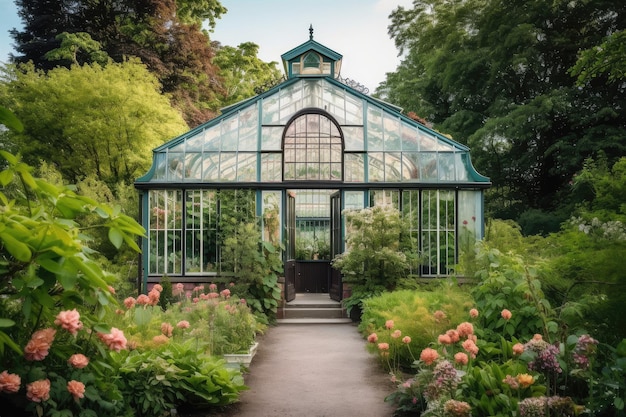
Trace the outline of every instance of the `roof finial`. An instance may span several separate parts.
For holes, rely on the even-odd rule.
[[[310,40],[313,40],[313,30],[314,32],[313,27],[311,23],[309,30],[310,36]]]

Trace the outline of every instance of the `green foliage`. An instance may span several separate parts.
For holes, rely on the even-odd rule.
[[[359,331],[366,336],[375,332],[379,342],[392,343],[391,332],[384,327],[388,320],[392,320],[394,324],[394,329],[401,329],[403,336],[409,336],[411,340],[411,347],[415,352],[403,348],[395,359],[401,368],[409,369],[414,360],[413,353],[418,352],[430,344],[434,335],[443,333],[450,328],[454,328],[460,323],[468,319],[468,310],[474,305],[465,288],[444,283],[438,286],[421,290],[402,290],[384,293],[379,296],[363,300],[363,310]],[[445,312],[445,318],[439,318],[433,314],[437,311]],[[369,344],[368,349],[372,352],[376,352],[378,347],[374,344]]]
[[[411,258],[414,254],[410,240],[404,233],[408,228],[398,210],[388,207],[377,206],[356,211],[350,211],[345,214],[348,225],[346,252],[338,255],[332,260],[333,267],[341,271],[343,275],[343,282],[352,288],[352,294],[345,302],[348,306],[359,305],[362,300],[381,293],[386,290],[394,290],[400,281],[408,276]]]
[[[158,82],[137,60],[102,67],[97,64],[53,69],[46,74],[27,65],[22,67],[8,66],[4,74],[9,80],[0,87],[0,104],[12,109],[26,127],[22,133],[14,133],[8,136],[10,148],[17,148],[27,162],[36,166],[44,154],[47,162],[54,165],[68,182],[75,183],[90,176],[104,182],[110,187],[120,183],[130,184],[149,169],[151,150],[166,140],[184,131],[186,126],[179,113],[171,107],[167,98],[161,94]]]
[[[480,312],[480,321],[485,331],[483,337],[489,340],[498,339],[500,334],[509,337],[515,334],[522,338],[529,338],[537,333],[542,334],[549,339],[554,339],[557,335],[558,327],[553,320],[555,314],[548,300],[544,297],[541,287],[538,268],[527,264],[527,260],[512,253],[504,254],[497,250],[489,248],[484,242],[480,247],[477,257],[478,271],[476,275],[479,281],[470,291]],[[512,318],[508,320],[500,316],[504,308],[512,313]]]
[[[590,82],[596,77],[606,76],[610,83],[618,82],[626,77],[626,51],[625,47],[626,43],[626,30],[621,30],[612,33],[604,39],[602,43],[580,52],[578,62],[569,70],[573,76],[577,76],[577,81],[578,85],[583,85]]]

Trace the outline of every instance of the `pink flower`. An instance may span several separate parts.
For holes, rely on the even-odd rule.
[[[184,288],[184,284],[182,283],[178,283],[175,285],[175,289],[179,291],[182,291]]]
[[[512,350],[513,354],[517,355],[521,355],[524,351],[524,345],[520,343],[515,343],[517,344],[513,345]]]
[[[378,341],[378,337],[376,333],[371,333],[368,337],[367,339],[369,343],[376,343]]]
[[[163,322],[161,325],[161,330],[162,334],[168,337],[171,337],[172,335],[173,330],[173,326],[170,324],[166,322]]]
[[[445,313],[443,311],[439,310],[438,310],[433,313],[433,316],[436,322],[438,323],[442,321],[447,317]]]
[[[163,289],[162,285],[158,284],[155,284],[153,287],[153,289],[161,293],[163,290]]]
[[[150,300],[150,305],[154,306],[158,304],[160,297],[160,292],[153,288],[148,294],[149,302]]]
[[[71,393],[75,400],[78,400],[84,397],[85,389],[85,385],[81,382],[74,380],[72,380],[67,383],[67,390]]]
[[[39,402],[46,401],[51,397],[49,396],[50,390],[50,382],[49,378],[44,380],[38,380],[31,383],[27,385],[27,391],[26,395],[28,399],[34,402]]]
[[[392,338],[396,339],[401,337],[401,331],[399,330],[395,330],[391,335]]]
[[[453,344],[459,341],[460,340],[460,336],[458,331],[454,329],[451,329],[446,332],[446,333],[450,338]]]
[[[108,289],[111,294],[115,294],[116,292],[115,293],[115,288],[109,285],[108,288]]]
[[[409,344],[411,342],[411,338],[408,336],[404,336],[402,340],[403,343],[405,344]]]
[[[76,335],[77,333],[83,326],[82,322],[80,322],[80,316],[79,312],[75,309],[72,310],[62,311],[58,314],[54,323],[69,331],[72,335]]]
[[[33,333],[30,340],[27,344],[24,349],[25,358],[30,361],[41,361],[48,355],[50,347],[57,331],[51,328],[46,328]]]
[[[392,320],[387,320],[385,324],[385,327],[388,329],[392,329],[394,326],[394,321]]]
[[[229,285],[230,287],[234,287],[235,285],[235,283],[234,282],[230,282]]]
[[[537,341],[541,341],[543,339],[541,334],[535,334],[532,339],[533,340]]]
[[[114,327],[113,326],[109,334],[102,333],[98,333],[98,337],[106,344],[108,348],[117,352],[126,349],[127,341],[122,331]]]
[[[389,344],[387,343],[379,343],[378,345],[378,349],[382,351],[388,351],[389,349]]]
[[[438,336],[438,343],[448,345],[453,344],[451,337],[447,334],[442,334]]]
[[[85,355],[81,354],[74,354],[69,358],[68,363],[73,367],[79,369],[85,368],[88,364],[89,360]]]
[[[457,352],[454,356],[454,358],[455,362],[461,365],[465,365],[468,363],[469,359],[467,354],[463,352]]]
[[[476,308],[472,308],[471,310],[470,308],[469,314],[471,318],[477,318],[479,315],[479,313],[477,309]]]
[[[21,379],[19,375],[15,374],[10,374],[5,369],[0,375],[0,393],[16,393],[19,391],[21,383]]]
[[[220,292],[220,295],[225,298],[229,298],[231,294],[230,290],[229,289],[225,289]]]
[[[155,344],[160,345],[168,343],[169,341],[168,337],[162,334],[160,335],[154,336],[153,339],[152,339]]]
[[[247,303],[247,302],[245,298],[241,298],[240,301],[241,304],[246,305]]]
[[[512,317],[512,313],[507,309],[503,309],[501,313],[501,315],[503,319],[508,321]]]
[[[469,335],[473,334],[474,330],[472,324],[468,322],[464,322],[458,325],[456,330],[458,331],[460,337],[466,337]]]
[[[146,306],[150,304],[150,300],[148,296],[145,294],[141,294],[137,297],[136,302],[137,304],[141,305]]]
[[[177,323],[176,327],[182,329],[186,329],[190,327],[190,323],[188,321],[184,320],[182,320]]]
[[[135,304],[136,302],[135,298],[131,297],[127,297],[123,302],[125,306],[127,309],[131,309]]]
[[[214,299],[214,298],[218,298],[219,296],[219,294],[215,292],[212,292],[208,294],[209,298]]]
[[[464,349],[474,357],[478,354],[479,349],[473,340],[469,339],[466,339],[462,344],[463,349]]]
[[[437,351],[431,348],[426,348],[421,352],[420,356],[420,360],[422,360],[426,365],[430,365],[435,361],[438,359],[439,355]]]
[[[211,283],[209,286],[209,290],[212,292],[218,291],[217,290],[217,285],[215,283]]]

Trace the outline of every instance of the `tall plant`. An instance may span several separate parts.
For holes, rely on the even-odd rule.
[[[389,207],[378,206],[371,208],[346,212],[346,220],[348,224],[347,243],[347,251],[332,259],[332,265],[343,273],[343,283],[350,285],[352,289],[352,295],[344,302],[349,310],[356,305],[360,305],[362,300],[381,293],[386,290],[392,290],[396,288],[401,280],[408,276],[411,258],[417,255],[410,252],[410,238],[405,232],[409,228],[397,209]]]

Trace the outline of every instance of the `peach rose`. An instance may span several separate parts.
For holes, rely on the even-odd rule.
[[[75,400],[78,400],[84,397],[85,389],[85,385],[81,382],[74,380],[72,380],[67,383],[67,390],[71,393]]]
[[[426,365],[430,365],[435,361],[438,359],[439,355],[437,351],[431,348],[426,348],[421,352],[420,356],[420,360],[422,360]]]
[[[68,330],[72,335],[77,335],[78,330],[82,329],[83,325],[80,321],[80,316],[79,312],[75,309],[71,310],[61,311],[56,317],[54,324],[60,326],[64,329]]]
[[[27,385],[27,391],[26,395],[28,399],[34,402],[38,402],[47,401],[50,397],[50,380],[46,379],[42,380],[35,381]]]
[[[19,391],[21,383],[21,379],[19,375],[15,374],[10,374],[5,369],[0,375],[0,392],[9,393],[16,393]]]
[[[507,321],[511,319],[512,315],[512,313],[507,309],[503,309],[501,313],[502,318]]]
[[[89,360],[85,355],[81,354],[74,354],[68,359],[68,363],[73,367],[78,369],[82,369],[86,367],[89,363]]]

